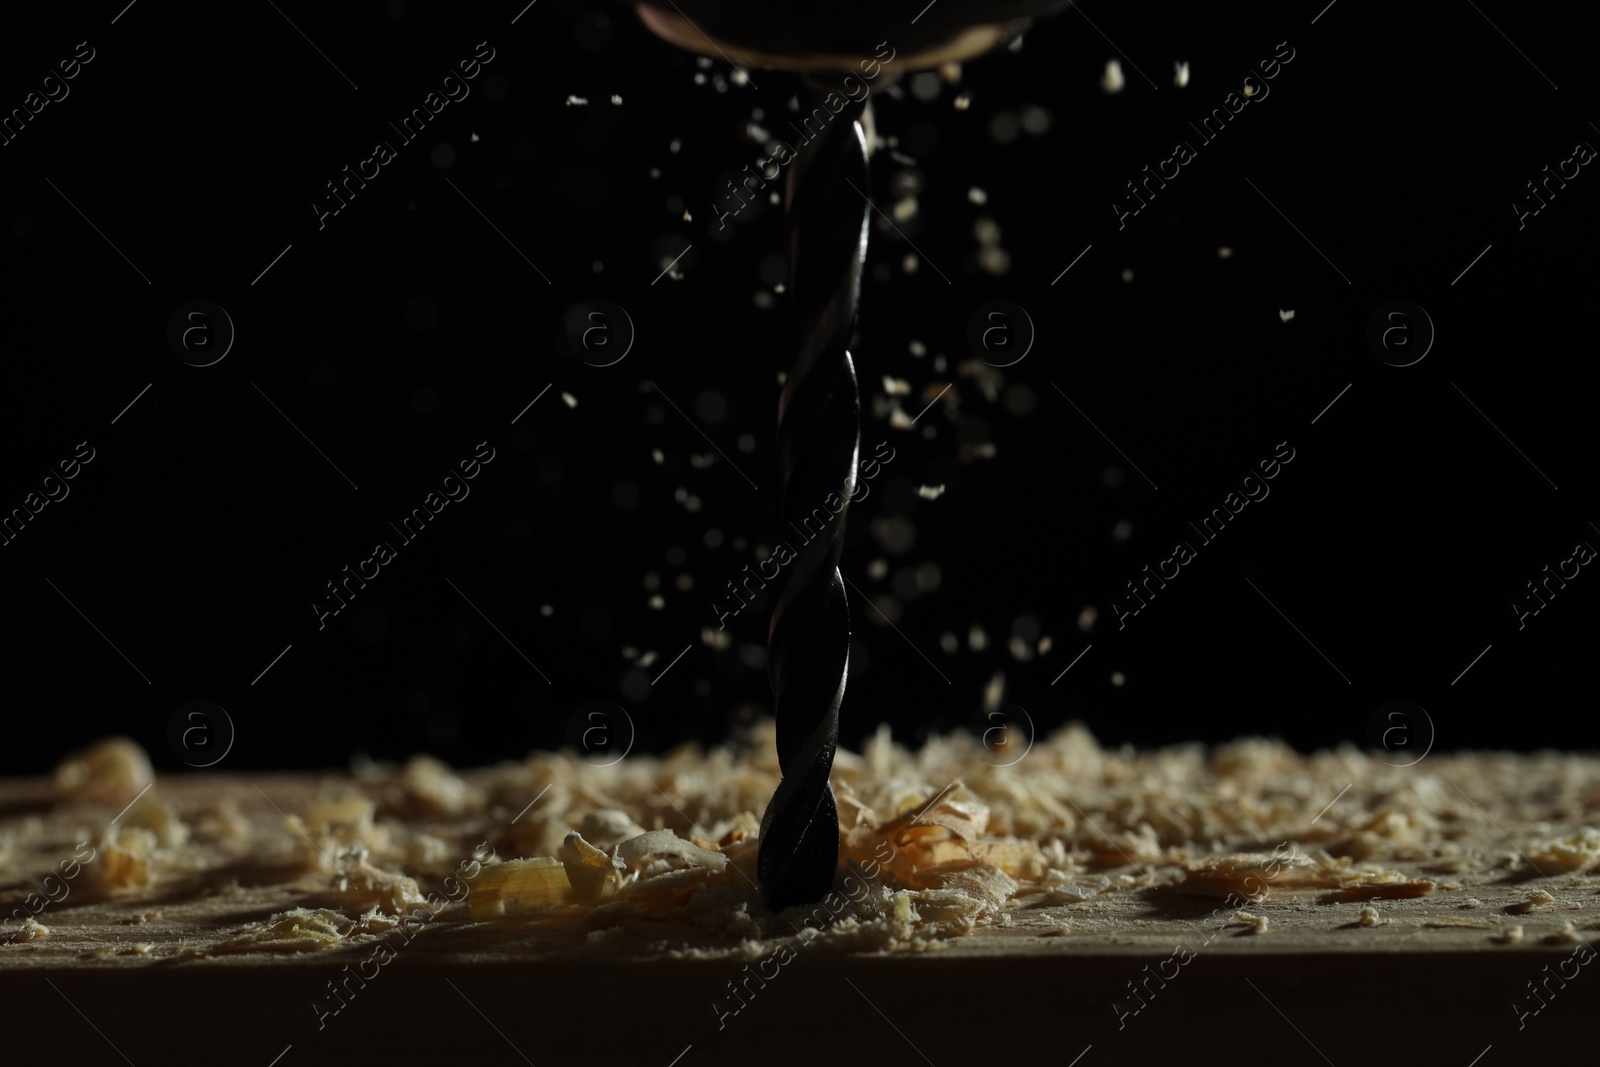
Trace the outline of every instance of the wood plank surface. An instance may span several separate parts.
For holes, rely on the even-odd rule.
[[[978,751],[912,754],[893,746],[844,755],[836,772],[845,843],[839,914],[766,916],[753,880],[759,799],[775,778],[759,756],[739,771],[692,750],[600,771],[554,753],[460,774],[431,762],[312,775],[193,774],[148,780],[113,763],[100,788],[30,778],[0,783],[0,1000],[11,1045],[26,1054],[76,1047],[83,1063],[272,1062],[382,1062],[472,1051],[489,1062],[654,1063],[863,1061],[897,1057],[940,1064],[1026,1053],[1084,1065],[1285,1054],[1314,1062],[1499,1063],[1592,1046],[1600,983],[1588,966],[1600,920],[1594,849],[1600,759],[1556,753],[1439,755],[1400,770],[1353,751],[1300,756],[1265,741],[1217,752],[1111,753],[1055,738],[1020,767],[993,773]],[[580,900],[558,867],[561,902],[484,904],[503,861],[558,854],[568,831],[602,834],[593,812],[673,834],[731,859],[720,872],[669,856],[640,861],[599,897]],[[850,843],[877,840],[905,852],[864,874]],[[1012,887],[985,898],[984,872]],[[849,872],[869,891],[852,904]]]

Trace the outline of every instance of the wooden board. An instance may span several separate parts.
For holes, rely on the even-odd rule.
[[[485,917],[460,904],[397,930],[363,868],[414,877],[418,893],[441,901],[480,841],[502,858],[546,854],[556,829],[579,827],[585,812],[605,808],[700,839],[764,789],[771,772],[755,760],[744,783],[687,751],[603,776],[550,753],[457,777],[432,764],[347,774],[163,777],[123,814],[116,799],[64,799],[48,779],[0,782],[0,901],[6,914],[36,906],[48,936],[0,945],[0,993],[8,1042],[25,1056],[73,1050],[73,1063],[273,1062],[371,1062],[468,1053],[495,1063],[568,1063],[861,1062],[884,1057],[939,1064],[1035,1053],[1085,1066],[1187,1056],[1206,1062],[1276,1054],[1338,1064],[1386,1062],[1500,1063],[1592,1047],[1600,968],[1587,966],[1600,922],[1600,882],[1587,870],[1538,870],[1542,844],[1590,826],[1600,789],[1600,759],[1553,754],[1438,757],[1402,776],[1359,755],[1301,757],[1269,747],[1208,756],[1096,753],[1093,776],[1066,742],[1006,778],[957,759],[922,767],[926,781],[959,769],[959,794],[990,808],[988,839],[1056,843],[1083,862],[1052,890],[1029,878],[964,934],[938,923],[880,949],[846,920],[818,920],[825,934],[806,942],[763,914],[755,887],[753,837],[721,833],[733,862],[720,874],[687,869],[688,902],[627,916],[582,902]],[[1356,853],[1397,877],[1434,882],[1427,896],[1373,901],[1335,886],[1286,887],[1267,872],[1266,898],[1242,905],[1196,895],[1185,871],[1236,848],[1270,853],[1274,843],[1308,854]],[[1255,833],[1199,843],[1164,828],[1151,800],[1180,780],[1211,791],[1194,799],[1257,814]],[[338,913],[354,930],[326,946],[230,951],[229,943],[296,907]],[[156,848],[150,885],[114,885],[115,831],[159,825],[169,809],[187,831],[187,841]],[[899,750],[842,758],[835,788],[884,818],[882,778],[915,795]],[[332,848],[338,825],[304,820],[316,804],[367,797],[376,816],[345,832],[369,845],[368,865]],[[1023,832],[1035,809],[1015,802],[1019,782],[1033,792],[1071,791],[1074,822]],[[1321,791],[1329,807],[1271,814],[1278,791]],[[1264,933],[1235,919],[1240,909],[1268,920]]]

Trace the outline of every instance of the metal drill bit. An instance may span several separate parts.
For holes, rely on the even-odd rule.
[[[841,502],[837,516],[799,550],[774,609],[769,631],[768,672],[774,696],[781,781],[763,817],[757,870],[769,910],[818,901],[829,891],[838,865],[839,817],[829,781],[848,669],[850,619],[844,583],[838,569],[848,505],[856,485],[860,418],[859,390],[848,346],[855,326],[861,276],[867,248],[867,151],[861,123],[866,97],[845,107],[815,140],[800,149],[787,180],[787,232],[794,327],[800,342],[779,400],[778,426],[783,485],[779,523],[789,530],[819,507],[831,515],[830,493]]]
[[[790,165],[787,192],[790,281],[799,347],[779,403],[780,460],[783,470],[782,522],[827,505],[829,494],[838,493],[841,510],[800,552],[774,610],[769,633],[769,677],[774,693],[781,781],[763,818],[758,873],[770,910],[818,900],[829,891],[838,863],[838,817],[829,781],[848,666],[849,617],[844,585],[838,569],[846,508],[855,488],[859,435],[859,394],[848,345],[854,325],[867,237],[867,144],[858,121],[866,108],[866,96],[843,107]],[[816,73],[861,70],[867,77],[964,61],[1008,41],[1041,16],[1064,8],[1071,0],[946,0],[936,6],[917,0],[772,0],[753,6],[746,0],[632,0],[650,32],[687,50],[731,63]]]

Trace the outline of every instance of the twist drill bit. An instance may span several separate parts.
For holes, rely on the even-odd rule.
[[[801,342],[779,403],[780,460],[784,482],[781,510],[785,523],[795,508],[826,507],[830,492],[842,500],[837,517],[800,553],[776,605],[769,631],[769,677],[774,693],[781,781],[763,818],[758,873],[770,910],[819,900],[830,888],[838,860],[838,812],[829,783],[848,666],[849,616],[843,581],[838,570],[845,511],[855,487],[859,438],[859,395],[848,345],[853,328],[866,246],[866,144],[860,125],[867,97],[845,106],[792,163],[787,185],[788,239],[794,312]],[[1072,0],[872,0],[770,0],[758,5],[742,0],[631,0],[648,30],[681,48],[733,63],[811,73],[859,69],[869,77],[956,63],[982,54],[1022,33],[1034,18],[1060,11]]]
[[[848,346],[855,326],[861,277],[867,246],[867,152],[861,123],[865,97],[845,108],[797,157],[787,180],[787,230],[793,312],[799,344],[778,404],[779,457],[783,479],[781,525],[839,499],[838,515],[800,550],[774,609],[769,631],[768,667],[777,723],[776,744],[782,779],[763,817],[757,873],[770,911],[819,900],[830,890],[838,862],[838,812],[829,781],[848,669],[850,622],[844,582],[838,569],[848,503],[856,487],[860,413],[859,390]]]

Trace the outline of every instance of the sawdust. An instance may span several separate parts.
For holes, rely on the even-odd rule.
[[[1415,871],[1453,872],[1481,893],[1493,878],[1580,875],[1600,861],[1600,760],[1557,753],[1437,755],[1426,765],[1398,770],[1351,747],[1304,756],[1277,742],[1252,737],[1209,749],[1194,743],[1143,753],[1102,748],[1080,724],[1037,740],[1018,765],[998,768],[972,736],[934,736],[914,752],[894,742],[884,727],[857,752],[838,750],[832,777],[840,814],[840,863],[831,893],[812,906],[772,915],[763,908],[756,872],[761,814],[778,780],[772,721],[763,720],[738,742],[704,751],[689,747],[597,767],[560,752],[461,773],[425,756],[394,767],[365,762],[351,775],[320,779],[310,795],[292,779],[259,778],[254,789],[212,789],[199,799],[163,784],[141,796],[105,835],[91,880],[127,905],[160,890],[163,906],[250,894],[235,882],[242,863],[271,874],[299,906],[186,941],[184,954],[308,950],[366,938],[420,908],[443,921],[528,922],[594,950],[711,957],[740,945],[797,937],[848,950],[926,950],[980,931],[1023,923],[1072,941],[1111,928],[1107,906],[1141,899],[1181,915],[1184,898],[1215,898],[1255,935],[1304,921],[1268,902],[1299,899],[1296,908],[1387,898],[1399,906],[1442,889]],[[50,863],[51,843],[150,785],[147,757],[128,741],[115,739],[68,758],[57,773],[56,837],[0,826],[0,845],[20,867]],[[457,870],[471,890],[443,905],[421,893],[479,843],[488,850]],[[1537,794],[1539,823],[1519,823],[1512,808]],[[1505,930],[1440,915],[1424,926]],[[1510,913],[1548,906],[1549,894],[1537,889]],[[1483,822],[1485,812],[1511,829],[1513,850]],[[1390,925],[1368,904],[1355,926]],[[89,768],[119,788],[92,788]],[[665,930],[694,931],[693,938],[662,938]],[[1475,782],[1470,800],[1450,783]],[[152,935],[157,958],[169,947]]]

